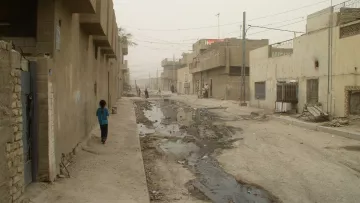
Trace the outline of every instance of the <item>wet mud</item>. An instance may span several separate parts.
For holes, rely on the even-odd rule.
[[[190,180],[183,186],[187,188],[189,194],[196,198],[207,202],[224,203],[231,203],[254,202],[260,203],[277,202],[282,202],[273,195],[259,186],[242,182],[224,171],[214,157],[217,153],[221,153],[221,149],[231,148],[234,142],[241,140],[242,129],[225,125],[226,118],[220,116],[212,112],[211,109],[193,108],[184,104],[170,100],[147,101],[135,101],[136,114],[142,149],[149,191],[152,202],[172,202],[162,191],[161,185],[162,179],[162,175],[157,173],[157,168],[155,160],[166,160],[174,162],[192,173],[195,178]]]

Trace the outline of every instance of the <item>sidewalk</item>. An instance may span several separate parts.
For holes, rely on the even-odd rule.
[[[101,202],[108,203],[148,203],[149,199],[141,151],[140,143],[138,135],[133,104],[129,99],[123,98],[117,102],[118,110],[118,114],[110,116],[109,123],[109,135],[106,145],[100,144],[100,129],[96,128],[92,133],[87,145],[76,155],[74,162],[69,169],[71,178],[67,178],[56,181],[53,185],[47,186],[43,183],[39,183],[41,187],[49,187],[39,194],[35,194],[40,191],[39,186],[33,185],[34,189],[30,188],[30,193],[33,193],[31,202],[38,203],[97,203]]]
[[[205,107],[203,106],[210,107],[227,107],[226,111],[239,115],[249,114],[252,112],[263,112],[268,113],[272,111],[265,111],[267,110],[251,107],[245,107],[239,106],[239,102],[235,101],[228,100],[206,99],[198,99],[196,95],[176,95],[171,98],[180,101],[185,101],[194,105],[194,106]],[[271,115],[275,120],[296,126],[311,130],[323,132],[356,140],[360,140],[360,128],[357,130],[353,128],[341,127],[338,128],[332,127],[321,126],[321,124],[315,123],[305,122],[295,118],[289,116],[285,116]]]

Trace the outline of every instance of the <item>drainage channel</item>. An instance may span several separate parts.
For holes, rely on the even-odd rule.
[[[223,149],[232,147],[233,142],[240,140],[242,138],[232,139],[236,133],[241,133],[242,129],[235,128],[225,125],[218,116],[207,109],[200,108],[196,109],[181,103],[170,100],[160,100],[156,101],[136,101],[135,105],[138,127],[141,139],[142,149],[145,164],[153,166],[145,166],[145,169],[155,167],[152,160],[162,156],[169,157],[175,162],[179,163],[193,174],[195,178],[189,180],[185,186],[190,194],[197,198],[208,202],[223,203],[239,203],[252,202],[261,203],[280,202],[280,200],[270,193],[260,187],[238,181],[234,177],[223,170],[217,161],[212,155],[219,152]],[[149,169],[147,173],[147,178],[150,195],[152,200],[160,200],[165,198],[159,189],[159,184],[154,180],[153,173],[157,171]],[[154,150],[151,156],[148,154],[150,149]],[[150,161],[146,161],[150,157]]]

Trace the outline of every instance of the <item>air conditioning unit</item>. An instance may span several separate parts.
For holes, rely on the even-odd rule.
[[[276,102],[275,112],[281,113],[285,113],[291,111],[292,109],[292,104],[287,102]]]

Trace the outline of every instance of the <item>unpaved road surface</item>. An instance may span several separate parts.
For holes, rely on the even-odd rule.
[[[243,129],[242,135],[234,134],[233,138],[243,138],[233,144],[233,148],[223,150],[215,157],[226,172],[235,176],[239,180],[252,183],[261,186],[279,198],[282,202],[297,203],[356,203],[360,202],[360,141],[353,140],[329,134],[305,129],[275,121],[268,118],[264,120],[250,119],[238,115],[250,115],[248,109],[239,108],[234,105],[228,104],[231,102],[199,99],[190,99],[186,97],[177,96],[172,98],[191,106],[202,107],[212,107],[220,106],[225,109],[214,109],[210,111],[223,118],[240,118],[239,120],[234,121],[227,119],[224,125]]]
[[[152,202],[185,202],[189,203],[194,202],[215,202],[219,203],[256,202],[260,203],[277,202],[281,202],[278,198],[261,187],[246,183],[227,173],[223,170],[218,161],[214,157],[224,149],[231,149],[234,143],[242,139],[241,137],[235,138],[236,135],[241,136],[243,129],[224,125],[224,120],[215,114],[211,113],[209,109],[203,108],[199,108],[195,109],[190,106],[177,102],[165,99],[166,100],[155,100],[151,101],[139,100],[135,101],[136,106],[135,108],[138,125],[147,180],[150,197]]]

